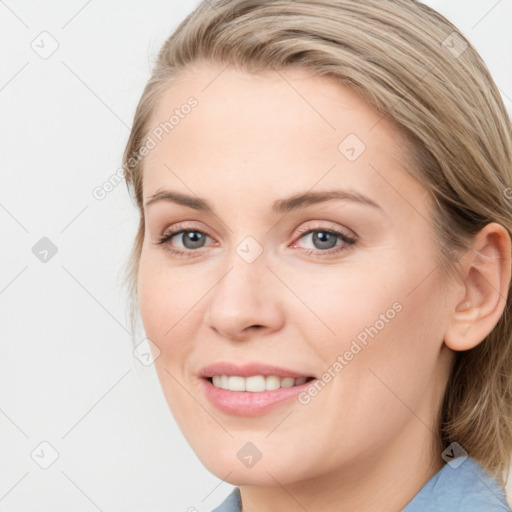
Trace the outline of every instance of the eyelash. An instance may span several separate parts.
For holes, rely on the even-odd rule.
[[[321,228],[323,227],[313,228],[306,227],[299,229],[299,236],[297,240],[308,234],[318,232],[325,233],[337,236],[342,240],[343,244],[324,251],[320,250],[315,250],[313,254],[324,256],[328,256],[335,255],[344,251],[348,250],[348,248],[356,243],[356,239],[335,228]],[[156,245],[165,245],[165,250],[177,256],[191,256],[193,253],[201,251],[191,249],[186,251],[179,249],[172,248],[167,242],[171,240],[175,236],[182,233],[190,232],[199,233],[206,236],[210,236],[207,233],[199,229],[195,229],[190,227],[184,229],[181,225],[177,225],[174,229],[159,236]],[[309,252],[310,248],[305,250]]]

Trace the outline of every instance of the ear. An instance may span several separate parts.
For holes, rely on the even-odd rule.
[[[497,324],[504,310],[511,278],[511,238],[506,229],[500,224],[494,222],[488,224],[475,236],[472,249],[467,252],[465,256],[464,272],[460,284],[460,293],[464,297],[456,305],[446,331],[444,341],[449,348],[456,351],[463,351],[473,348],[483,341]]]

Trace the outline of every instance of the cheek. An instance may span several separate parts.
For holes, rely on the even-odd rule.
[[[191,333],[194,327],[194,311],[193,306],[197,301],[196,295],[179,269],[168,269],[158,255],[150,254],[140,258],[138,282],[140,313],[146,336],[159,348],[159,353],[154,362],[156,372],[167,403],[177,422],[181,425],[187,422],[187,418],[196,417],[198,413],[194,402],[183,388],[185,365],[193,351],[193,344],[186,341],[191,338]]]
[[[167,287],[164,276],[159,273],[151,263],[148,258],[142,258],[139,267],[138,285],[139,305],[142,320],[147,336],[160,346],[158,339],[165,333],[167,324],[166,313],[167,308],[172,309],[172,304],[167,300],[165,291]]]
[[[307,336],[308,341],[322,360],[323,366],[322,371],[337,375],[334,379],[325,374],[325,378],[335,382],[332,390],[336,389],[347,400],[357,396],[361,406],[365,404],[370,412],[377,397],[381,404],[396,400],[391,390],[398,391],[413,400],[417,399],[435,372],[440,350],[442,346],[446,312],[441,292],[443,284],[436,272],[428,276],[432,266],[413,266],[419,261],[410,259],[387,264],[381,258],[379,268],[368,268],[365,273],[355,267],[352,272],[345,268],[341,279],[315,281],[324,284],[308,295],[307,305],[319,316],[321,323],[310,314],[302,327]]]
[[[202,288],[198,280],[191,278],[190,273],[186,270],[170,267],[163,256],[153,251],[142,255],[139,266],[138,284],[139,304],[141,316],[146,333],[150,339],[154,338],[155,342],[164,349],[172,344],[178,333],[183,333],[187,328],[195,314],[194,305],[200,300]]]
[[[333,362],[337,356],[352,348],[354,352],[358,351],[356,344],[364,348],[374,339],[384,337],[392,324],[398,322],[402,309],[400,287],[391,270],[382,267],[373,269],[354,265],[346,265],[336,271],[332,268],[327,269],[325,275],[317,274],[315,277],[288,279],[294,292],[307,306],[310,312],[303,308],[298,320],[302,325],[305,341],[315,345],[315,350],[321,354],[325,363]]]
[[[410,416],[410,409],[425,401],[434,406],[437,383],[441,381],[439,358],[442,345],[445,316],[439,291],[442,284],[431,277],[411,293],[410,283],[419,282],[411,272],[411,279],[392,280],[383,288],[385,292],[377,298],[366,292],[363,302],[354,302],[354,317],[359,306],[361,312],[358,320],[353,320],[350,315],[346,315],[348,325],[347,338],[343,337],[343,350],[332,351],[332,355],[343,354],[348,361],[342,372],[343,378],[337,381],[338,390],[343,397],[354,405],[353,417],[355,421],[354,428],[363,421],[380,423],[381,433],[388,429],[390,436],[394,428]]]

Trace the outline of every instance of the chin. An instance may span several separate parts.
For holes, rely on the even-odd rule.
[[[197,449],[196,454],[206,469],[219,478],[233,485],[253,485],[272,486],[289,484],[307,478],[304,472],[305,467],[303,458],[294,459],[280,455],[278,449],[272,449],[270,454],[266,457],[263,453],[260,458],[254,462],[249,459],[244,461],[245,454],[250,452],[250,448],[243,449],[247,442],[230,439],[229,443],[222,445],[216,444],[217,450],[211,452],[211,446],[208,446],[208,454]]]

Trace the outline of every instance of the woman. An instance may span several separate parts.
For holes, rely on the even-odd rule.
[[[125,176],[141,215],[127,276],[154,355],[162,390],[180,428],[206,469],[236,487],[216,511],[318,510],[329,511],[509,511],[503,490],[512,444],[512,337],[511,282],[512,128],[500,95],[477,51],[451,23],[430,8],[414,0],[211,0],[201,3],[165,42],[138,106],[124,157]]]

